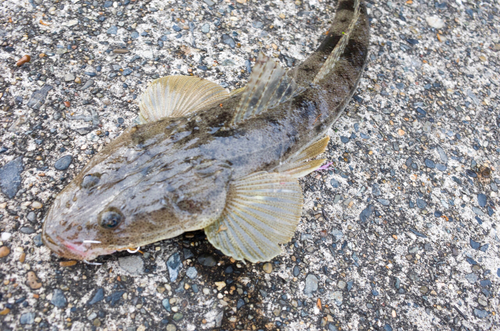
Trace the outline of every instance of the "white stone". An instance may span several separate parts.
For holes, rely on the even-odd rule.
[[[439,29],[443,28],[445,26],[445,22],[440,18],[436,16],[431,16],[426,18],[426,21],[429,26],[434,28]]]

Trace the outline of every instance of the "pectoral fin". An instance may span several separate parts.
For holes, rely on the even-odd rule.
[[[237,124],[251,117],[256,116],[265,111],[273,108],[280,103],[285,101],[296,94],[297,86],[294,80],[286,75],[286,71],[278,63],[266,56],[260,53],[251,75],[250,75],[248,84],[243,91],[241,99],[234,116],[232,124]]]
[[[231,184],[225,208],[221,217],[215,222],[205,228],[206,235],[211,243],[225,254],[239,260],[247,260],[254,263],[261,261],[268,261],[282,252],[279,243],[286,243],[291,239],[300,220],[302,204],[302,196],[301,189],[296,178],[285,174],[260,172],[248,176]]]
[[[197,77],[183,76],[166,76],[152,82],[142,95],[139,105],[140,109],[138,120],[140,124],[157,121],[162,118],[169,117],[177,117],[184,116],[190,113],[219,102],[229,97],[229,93],[218,84]]]

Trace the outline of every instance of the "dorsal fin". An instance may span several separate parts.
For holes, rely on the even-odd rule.
[[[294,80],[286,75],[286,71],[278,63],[261,53],[260,54],[250,76],[248,84],[245,88],[234,116],[232,123],[234,125],[274,107],[280,103],[286,101],[296,93],[297,86]]]
[[[354,0],[354,9],[352,18],[347,30],[343,32],[343,34],[341,38],[315,77],[312,84],[317,84],[321,80],[327,75],[329,74],[338,61],[340,57],[344,52],[345,48],[348,44],[353,30],[359,18],[360,14],[360,0]]]
[[[184,76],[166,76],[153,81],[147,89],[143,93],[139,104],[140,110],[138,120],[140,124],[157,121],[162,118],[169,117],[180,117],[221,101],[229,97],[229,93],[223,88],[220,85],[198,77]]]

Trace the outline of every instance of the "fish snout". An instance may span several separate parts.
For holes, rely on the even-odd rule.
[[[94,259],[100,255],[112,254],[116,250],[109,249],[105,249],[98,247],[101,242],[93,240],[84,240],[77,242],[71,242],[62,238],[56,234],[49,234],[44,227],[42,234],[42,241],[51,251],[63,258],[88,261]]]

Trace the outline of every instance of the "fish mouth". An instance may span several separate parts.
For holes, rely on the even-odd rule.
[[[79,242],[72,242],[66,241],[59,237],[58,235],[56,239],[44,232],[42,235],[42,241],[50,250],[61,257],[69,259],[85,261],[89,261],[94,259],[101,255],[106,255],[114,253],[117,250],[110,248],[104,248],[100,246],[101,242],[94,240],[83,240]]]

